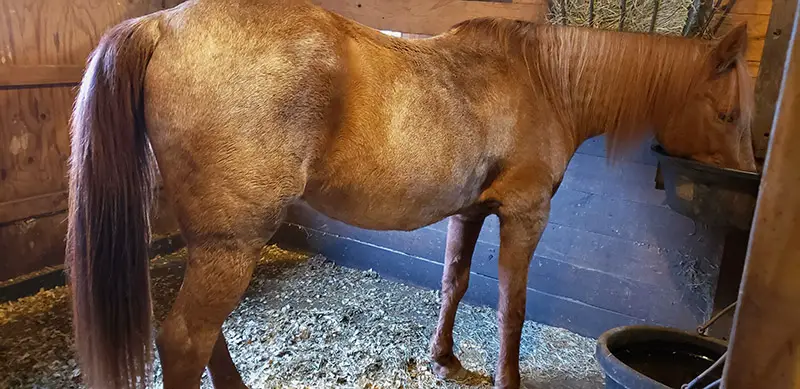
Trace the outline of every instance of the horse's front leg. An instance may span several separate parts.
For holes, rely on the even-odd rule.
[[[453,353],[453,328],[458,305],[467,290],[472,256],[482,226],[486,216],[482,215],[475,216],[455,215],[449,219],[445,257],[445,265],[442,279],[441,300],[441,307],[436,331],[431,342],[431,355],[434,373],[441,378],[457,380],[467,378],[468,374]]]
[[[521,334],[525,316],[528,272],[529,264],[547,221],[549,208],[549,199],[530,209],[513,211],[501,214],[499,268],[498,272],[499,284],[498,320],[500,336],[500,350],[495,380],[495,388],[515,389],[520,387],[519,357]]]

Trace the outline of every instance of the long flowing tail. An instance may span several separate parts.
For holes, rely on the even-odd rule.
[[[151,307],[148,250],[150,238],[149,214],[153,197],[154,175],[154,160],[146,132],[143,107],[143,86],[146,68],[159,38],[159,15],[151,15],[126,21],[107,32],[91,56],[76,100],[71,123],[71,152],[69,178],[70,201],[66,259],[72,291],[73,315],[77,349],[85,383],[89,388],[142,388],[149,383],[151,360]]]

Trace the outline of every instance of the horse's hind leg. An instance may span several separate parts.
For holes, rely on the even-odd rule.
[[[221,325],[239,302],[249,283],[261,249],[280,225],[287,205],[301,192],[302,184],[291,177],[301,176],[298,171],[281,166],[275,169],[265,168],[263,176],[280,177],[280,182],[262,178],[260,173],[236,174],[235,179],[225,182],[216,181],[214,177],[222,174],[215,170],[214,174],[193,173],[197,178],[183,184],[173,196],[176,204],[175,208],[189,251],[183,283],[174,304],[157,337],[157,345],[163,369],[164,389],[185,388],[198,388],[204,367],[208,366],[216,388],[240,388],[245,387],[229,355],[221,330]]]
[[[163,324],[157,340],[157,344],[162,364],[165,388],[195,388],[199,386],[201,375],[211,356],[211,352],[220,334],[221,325],[238,303],[248,284],[258,255],[259,243],[226,236],[209,236],[188,240],[189,257],[182,287],[169,315]]]
[[[230,355],[224,335],[221,331],[213,348],[211,356],[207,366],[215,388],[220,388],[241,389],[246,388],[238,371]]]
[[[467,378],[468,374],[453,353],[453,329],[457,308],[468,287],[470,267],[474,249],[486,215],[455,215],[450,218],[448,228],[444,271],[442,281],[442,300],[437,328],[431,343],[431,356],[433,360],[433,369],[436,375],[442,378],[457,380]]]

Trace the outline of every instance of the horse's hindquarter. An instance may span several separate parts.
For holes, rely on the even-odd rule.
[[[214,1],[196,1],[165,14],[162,24],[162,36],[149,64],[145,82],[145,110],[149,137],[157,158],[165,189],[176,204],[177,212],[192,217],[192,224],[213,224],[240,218],[244,212],[256,218],[278,202],[302,195],[309,166],[324,140],[338,64],[334,49],[336,37],[325,31],[326,14],[320,10],[281,2],[256,4],[248,8],[238,8]]]
[[[476,74],[484,70],[465,67],[455,70],[446,50],[428,50],[424,45],[418,46],[389,38],[377,37],[377,42],[363,38],[351,39],[344,50],[347,65],[346,82],[341,88],[342,116],[338,126],[332,129],[323,153],[314,165],[304,198],[313,207],[330,216],[348,223],[371,229],[414,229],[437,221],[477,202],[491,172],[496,166],[505,137],[509,137],[514,125],[510,101],[489,101],[500,94],[480,89],[489,84],[489,74]],[[470,85],[471,78],[483,80]]]

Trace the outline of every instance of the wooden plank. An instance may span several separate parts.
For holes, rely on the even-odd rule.
[[[747,51],[745,56],[748,61],[760,61],[765,42],[769,21],[769,15],[761,15],[749,14],[745,15],[739,14],[729,14],[724,21],[717,33],[717,36],[721,36],[731,28],[743,23],[747,23],[748,41]]]
[[[128,18],[155,11],[161,8],[162,4],[161,0],[133,0],[116,2],[85,0],[53,1],[44,0],[17,0],[0,2],[0,25],[4,26],[5,33],[0,35],[0,65],[83,65],[89,52],[97,43],[102,33],[110,26]]]
[[[774,116],[776,103],[783,74],[786,54],[792,27],[793,18],[797,11],[797,0],[774,0],[773,10],[769,20],[768,30],[766,36],[770,38],[765,42],[760,62],[759,72],[755,87],[756,101],[756,108],[752,128],[752,135],[755,154],[757,158],[761,159],[765,158]]]
[[[136,0],[114,1],[78,0],[57,1],[41,0],[0,1],[0,25],[4,29],[0,36],[0,147],[0,230],[0,280],[63,262],[64,214],[58,212],[66,207],[65,201],[67,160],[69,153],[68,123],[74,98],[74,88],[65,86],[36,88],[30,86],[49,84],[75,84],[79,79],[88,54],[108,27],[125,19],[154,11],[162,8],[162,0]]]
[[[0,222],[0,282],[48,267],[63,265],[65,248],[66,220],[66,209],[62,208],[42,217],[27,218],[11,222]],[[177,220],[169,207],[163,191],[158,191],[157,204],[151,223],[154,238],[175,235],[178,230]],[[56,193],[49,196],[42,196],[42,201],[56,200],[60,195]],[[25,215],[24,211],[18,215]],[[28,210],[33,208],[24,208]]]
[[[433,35],[444,32],[456,23],[473,18],[487,16],[510,18],[533,21],[543,21],[547,10],[547,2],[543,0],[529,3],[506,3],[479,1],[449,0],[432,1],[426,0],[397,0],[393,1],[371,0],[312,0],[315,4],[376,29],[387,30],[409,33]]]
[[[68,192],[64,190],[32,197],[0,203],[0,225],[23,220],[32,217],[50,214],[60,212],[66,210],[68,206]]]
[[[800,30],[800,13],[795,12],[794,19],[783,34],[793,33],[788,43],[787,67],[779,96],[773,129],[749,247],[728,358],[724,371],[723,386],[728,389],[749,389],[753,388],[792,389],[800,387],[800,314],[797,308],[800,303],[800,218],[800,152],[800,132],[797,127],[800,122]],[[800,5],[798,0],[793,0],[795,9]]]
[[[650,149],[650,142],[645,142],[637,148],[633,150],[627,155],[621,156],[621,161],[638,163],[655,166],[657,165],[657,159],[655,155]],[[589,155],[606,158],[606,152],[605,135],[602,135],[589,139],[579,146],[576,153]]]
[[[34,197],[66,190],[67,162],[70,150],[68,124],[75,92],[73,87],[48,87],[50,88],[0,89],[0,111],[2,115],[0,122],[0,187],[0,203]],[[31,210],[32,214],[43,213],[37,210]]]
[[[45,217],[11,224],[0,225],[0,281],[6,280],[50,266],[60,265],[64,261],[66,225],[65,220],[67,214],[61,213]]]
[[[606,158],[577,152],[572,158],[569,164],[560,188],[580,191],[618,198],[635,202],[662,206],[665,201],[665,191],[657,190],[653,184],[653,178],[656,172],[656,166],[628,161],[617,162],[614,166],[610,166]]]
[[[83,71],[83,66],[77,65],[5,65],[0,67],[0,87],[28,86],[61,85],[75,85],[80,81]]]
[[[731,14],[749,14],[766,15],[770,15],[771,10],[773,1],[771,0],[738,0],[734,5],[733,9],[731,10]]]
[[[760,61],[748,61],[747,66],[748,64],[748,69],[750,76],[754,79],[752,80],[757,80],[758,73],[760,68]]]

